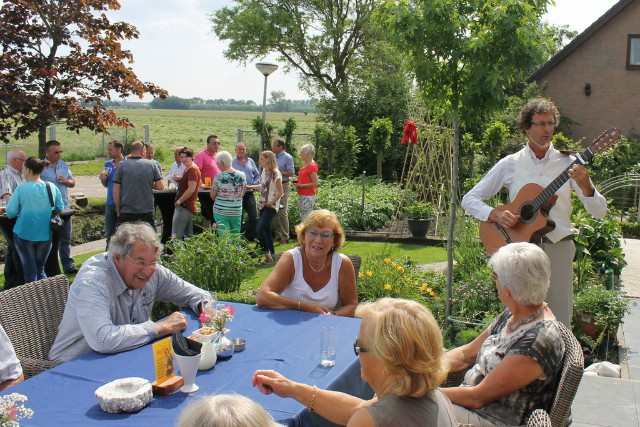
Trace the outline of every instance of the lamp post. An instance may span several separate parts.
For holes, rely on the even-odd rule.
[[[266,110],[267,88],[267,77],[278,69],[278,65],[276,64],[265,62],[260,62],[256,63],[256,67],[264,76],[264,89],[263,96],[262,119],[262,124],[261,147],[261,151],[264,151],[265,145],[265,140],[267,139],[266,130]]]

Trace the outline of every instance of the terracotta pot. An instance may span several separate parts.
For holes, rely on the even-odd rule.
[[[597,338],[596,331],[596,323],[595,325],[596,318],[595,316],[581,312],[579,312],[580,326],[583,332],[588,336],[595,340]]]

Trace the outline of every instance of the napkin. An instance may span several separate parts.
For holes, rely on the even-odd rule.
[[[202,345],[201,343],[193,340],[187,339],[184,336],[181,332],[175,332],[172,337],[172,343],[173,349],[175,353],[181,356],[195,356],[200,354]]]

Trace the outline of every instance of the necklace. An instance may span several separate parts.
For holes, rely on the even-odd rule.
[[[542,314],[547,307],[547,303],[543,303],[532,315],[521,320],[511,324],[507,324],[506,327],[508,332],[513,332],[523,325],[533,322],[536,318]]]
[[[328,258],[328,254],[325,258],[324,262],[322,266],[319,270],[314,269],[312,265],[311,265],[309,260],[307,256],[307,261],[309,266],[312,270],[313,271],[317,273],[322,271],[324,268],[326,264]]]

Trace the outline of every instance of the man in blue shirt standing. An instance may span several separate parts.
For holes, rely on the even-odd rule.
[[[44,169],[40,176],[42,180],[51,182],[56,185],[61,193],[65,210],[70,208],[68,197],[68,188],[72,188],[76,185],[73,175],[68,166],[61,158],[62,150],[61,143],[55,140],[50,140],[45,145],[45,158],[50,162],[50,166]],[[59,257],[63,267],[63,271],[70,274],[79,272],[70,253],[71,242],[72,220],[70,216],[65,223],[63,231],[60,236],[59,249]]]
[[[125,159],[123,155],[123,151],[124,147],[122,143],[114,140],[108,143],[108,151],[109,159],[105,162],[103,171],[99,176],[102,185],[107,188],[107,195],[105,213],[105,222],[106,242],[107,250],[108,250],[110,239],[115,231],[117,220],[117,216],[113,194],[113,178],[118,164]]]
[[[253,242],[256,237],[257,216],[256,201],[254,192],[261,189],[260,180],[260,173],[253,159],[246,155],[246,147],[244,142],[238,142],[235,147],[235,152],[236,156],[232,160],[232,167],[237,170],[245,174],[247,184],[242,204],[243,211],[247,213],[248,220],[243,226],[242,231],[245,237],[249,242]]]
[[[275,240],[282,244],[287,244],[289,240],[289,229],[288,208],[290,192],[290,178],[295,175],[295,170],[293,158],[290,154],[285,151],[285,140],[282,138],[275,138],[272,143],[272,150],[276,155],[277,166],[282,175],[283,195],[280,201],[281,206],[273,222],[274,226]]]

